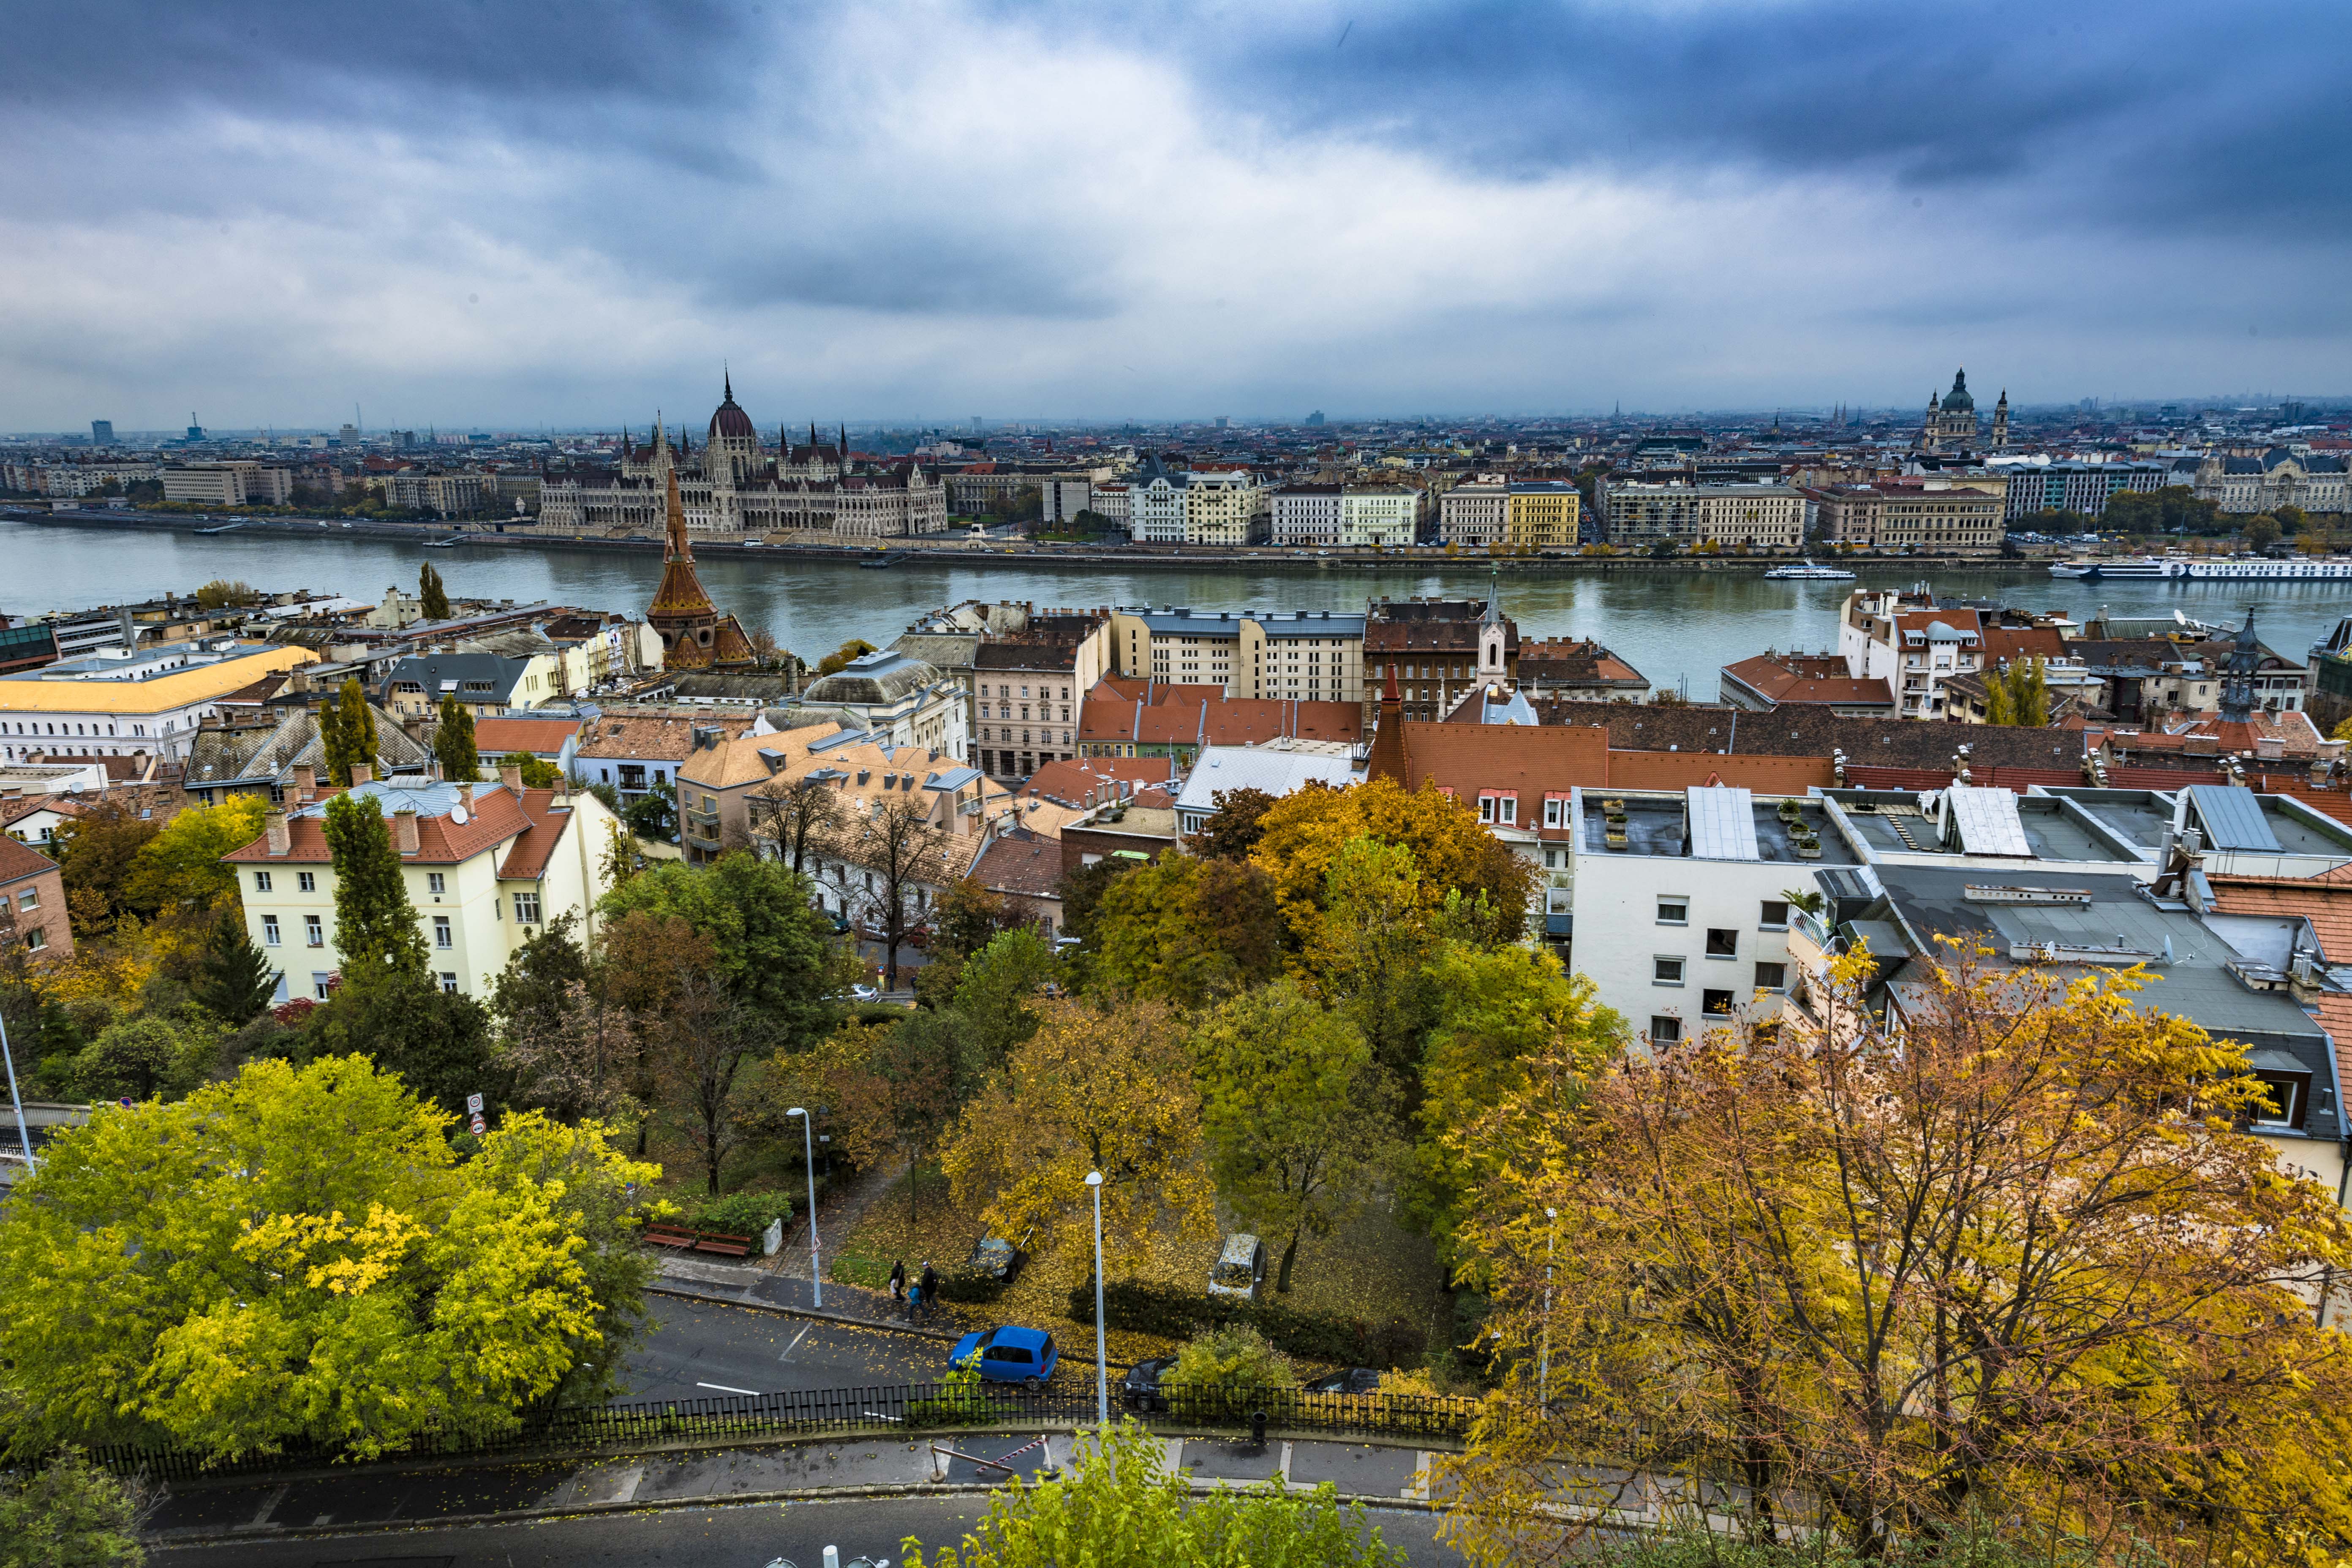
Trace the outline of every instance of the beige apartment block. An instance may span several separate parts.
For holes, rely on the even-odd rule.
[[[1184,488],[1185,543],[1195,545],[1244,545],[1265,543],[1271,536],[1271,491],[1247,471],[1194,471],[1191,473]]]

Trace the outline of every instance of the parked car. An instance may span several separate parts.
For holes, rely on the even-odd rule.
[[[1255,1301],[1262,1292],[1266,1275],[1266,1258],[1265,1246],[1257,1237],[1244,1232],[1228,1236],[1217,1261],[1211,1270],[1207,1289],[1210,1295],[1232,1295]]]
[[[1363,1367],[1349,1367],[1339,1369],[1302,1384],[1303,1392],[1313,1393],[1360,1394],[1377,1393],[1383,1373],[1377,1369]]]
[[[976,1241],[965,1266],[972,1277],[990,1279],[1004,1285],[1013,1284],[1030,1258],[1024,1247],[1002,1237],[984,1235]]]
[[[1138,1363],[1126,1373],[1119,1384],[1121,1400],[1126,1408],[1139,1413],[1168,1409],[1168,1399],[1161,1387],[1162,1377],[1176,1365],[1174,1358],[1158,1357]]]
[[[869,1003],[878,1001],[882,995],[878,987],[862,983],[854,983],[851,987],[852,995],[857,1002]]]
[[[956,1344],[950,1355],[950,1366],[959,1370],[976,1364],[982,1381],[1017,1384],[1034,1392],[1050,1380],[1058,1363],[1058,1352],[1051,1334],[1043,1331],[1003,1324],[987,1331],[967,1334]]]

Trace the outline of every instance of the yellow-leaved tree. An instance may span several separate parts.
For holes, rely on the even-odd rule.
[[[1562,1477],[1592,1461],[1733,1482],[1713,1505],[1764,1532],[1820,1527],[1861,1559],[1988,1521],[2027,1540],[2074,1536],[2092,1560],[2334,1564],[2352,1536],[2352,1356],[2342,1335],[2316,1325],[2316,1290],[2352,1259],[2352,1235],[2331,1191],[2284,1173],[2270,1144],[2240,1130],[2261,1094],[2240,1047],[2138,1005],[2132,974],[2072,982],[2032,969],[1984,968],[1976,952],[1954,948],[1887,1025],[1864,1006],[1867,957],[1843,959],[1812,992],[1811,1011],[1622,1059],[1591,1082],[1572,1115],[1507,1100],[1455,1134],[1464,1157],[1496,1163],[1458,1235],[1515,1370],[1478,1422],[1446,1530],[1477,1563],[1564,1562],[1588,1547],[1562,1503]]]
[[[1082,1228],[1090,1235],[1092,1207],[1085,1175],[1100,1171],[1106,1253],[1130,1266],[1142,1256],[1154,1213],[1165,1208],[1182,1232],[1211,1235],[1213,1191],[1202,1164],[1201,1109],[1185,1029],[1166,1007],[1136,1002],[1112,1011],[1063,1000],[1043,1005],[1039,1030],[1013,1047],[1006,1065],[963,1110],[943,1148],[941,1162],[960,1206],[981,1208],[998,1234],[1018,1238],[1034,1226],[1045,1246],[1076,1242]]]
[[[310,1447],[362,1456],[403,1448],[426,1432],[480,1436],[515,1428],[527,1407],[570,1393],[601,1398],[605,1384],[577,1363],[605,1363],[612,1333],[633,1311],[645,1272],[627,1247],[631,1187],[658,1177],[658,1168],[619,1158],[598,1126],[566,1128],[531,1113],[509,1118],[461,1165],[445,1138],[449,1121],[362,1057],[325,1058],[302,1068],[266,1060],[175,1102],[109,1109],[50,1143],[39,1170],[16,1186],[0,1236],[0,1402],[26,1413],[4,1436],[12,1451],[39,1453],[59,1444],[133,1443],[225,1458]]]
[[[1532,870],[1480,824],[1474,810],[1431,786],[1412,792],[1384,776],[1337,790],[1312,785],[1279,799],[1258,818],[1259,836],[1249,858],[1273,877],[1277,903],[1301,946],[1312,942],[1322,923],[1331,866],[1351,841],[1364,839],[1410,850],[1417,879],[1418,899],[1433,913],[1454,893],[1472,901],[1482,897],[1497,925],[1496,940],[1517,937],[1530,897]]]

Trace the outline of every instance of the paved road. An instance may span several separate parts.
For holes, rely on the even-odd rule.
[[[310,1541],[250,1540],[224,1546],[152,1549],[150,1562],[173,1568],[345,1568],[396,1564],[403,1568],[761,1568],[781,1556],[804,1568],[819,1568],[825,1544],[837,1544],[845,1564],[860,1554],[899,1562],[902,1540],[912,1534],[931,1549],[956,1542],[984,1510],[984,1498],[974,1497],[845,1500],[688,1509],[460,1529],[434,1529]],[[1462,1558],[1434,1542],[1435,1516],[1400,1509],[1377,1512],[1371,1520],[1388,1542],[1405,1548],[1415,1568],[1458,1568]]]
[[[624,1364],[627,1401],[904,1384],[934,1381],[945,1372],[949,1344],[940,1341],[650,1293],[648,1330]]]

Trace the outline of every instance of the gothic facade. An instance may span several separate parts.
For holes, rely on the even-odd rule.
[[[1928,451],[1958,451],[1978,449],[1981,434],[1973,396],[1967,389],[1964,368],[1957,373],[1950,391],[1939,396],[1931,393],[1923,425],[1920,447]],[[1996,405],[1993,416],[1990,446],[1995,449],[2008,445],[2008,405],[2004,388]]]
[[[619,463],[603,473],[551,475],[542,487],[539,532],[655,536],[666,528],[665,486],[675,476],[689,534],[723,540],[780,535],[847,542],[877,540],[943,532],[948,525],[947,493],[941,479],[913,463],[861,468],[849,451],[845,432],[824,444],[813,426],[804,446],[781,432],[775,447],[763,445],[750,417],[732,397],[730,378],[698,452],[684,437],[674,443],[657,421],[650,444],[639,447],[624,437]]]

